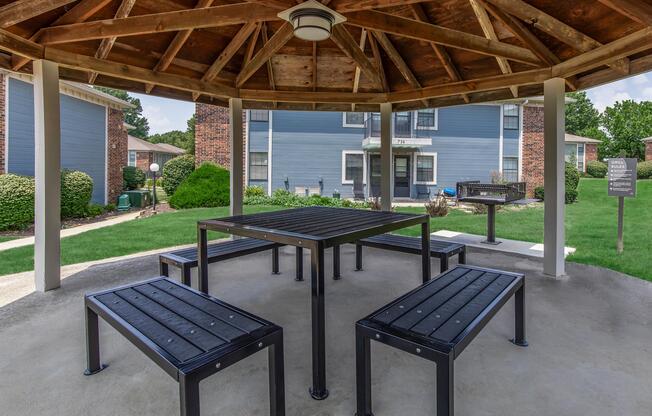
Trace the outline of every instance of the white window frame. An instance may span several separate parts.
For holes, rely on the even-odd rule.
[[[520,106],[517,104],[502,104],[501,107],[501,134],[503,130],[508,130],[512,131],[515,130],[519,130],[521,118]],[[505,122],[504,124],[505,117],[518,118],[518,122],[517,123],[516,128],[509,128],[505,127]],[[517,113],[516,115],[505,115],[505,107],[508,106],[512,106],[516,107]]]
[[[435,152],[422,152],[420,153],[414,153],[413,168],[413,184],[418,185],[437,185],[437,178],[438,154]],[[417,172],[418,158],[419,156],[429,157],[429,156],[433,157],[433,176],[432,181],[417,181]]]
[[[268,152],[258,151],[249,152],[247,171],[248,171],[250,180],[254,182],[259,182],[268,181],[269,179],[269,156]],[[257,153],[261,153],[266,155],[267,164],[265,165],[254,165],[260,167],[265,166],[265,170],[266,178],[264,179],[252,179],[251,176],[251,170],[252,166],[251,163],[253,159],[251,154],[259,154]]]
[[[425,109],[428,110],[434,110],[434,126],[432,127],[428,127],[418,126],[418,114],[420,110],[415,110],[413,116],[414,121],[414,125],[413,125],[415,132],[417,129],[422,130],[431,130],[433,131],[438,130],[438,108],[435,108],[431,109]]]
[[[351,112],[343,112],[342,115],[342,123],[343,127],[354,128],[365,128],[364,119],[366,119],[366,113],[364,112],[358,112],[363,114],[363,123],[361,124],[351,124],[347,123],[346,114]]]
[[[367,163],[364,150],[342,150],[341,171],[341,183],[344,185],[352,185],[354,181],[352,180],[346,180],[346,155],[363,155],[363,184],[367,184]]]
[[[249,121],[254,122],[258,122],[265,123],[269,122],[270,115],[270,111],[268,110],[250,110],[248,111],[249,117]],[[252,115],[253,111],[254,113],[256,111],[267,111],[267,120],[262,120],[254,119],[254,117]]]
[[[576,155],[577,153],[576,160],[576,167],[579,171],[579,165],[580,161],[579,156],[579,147],[582,146],[583,148],[583,154],[581,162],[582,162],[582,168],[581,172],[586,172],[586,144],[584,143],[579,143],[578,141],[576,148]]]
[[[134,166],[134,168],[137,164],[137,151],[133,150],[128,150],[128,156],[127,165],[130,166]],[[132,165],[131,163],[131,156],[132,152],[134,156],[134,160]]]

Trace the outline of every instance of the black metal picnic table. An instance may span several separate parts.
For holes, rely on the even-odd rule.
[[[416,225],[421,225],[422,251],[422,279],[424,283],[430,279],[430,237],[429,216],[423,215],[327,207],[307,207],[301,208],[198,221],[199,289],[208,294],[207,230],[216,231],[280,243],[310,250],[311,254],[312,341],[312,359],[313,379],[310,394],[314,399],[321,400],[328,396],[325,373],[325,308],[324,285],[324,249],[331,247],[335,247],[369,237]]]

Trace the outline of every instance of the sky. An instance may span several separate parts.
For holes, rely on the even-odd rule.
[[[178,130],[185,131],[187,127],[186,121],[193,115],[195,107],[193,103],[162,98],[147,95],[131,93],[140,100],[143,107],[143,113],[150,123],[150,134],[162,133],[172,130]],[[647,100],[652,101],[652,72],[640,75],[613,83],[587,90],[588,96],[601,113],[607,106],[612,106],[615,102],[631,99],[637,101]]]

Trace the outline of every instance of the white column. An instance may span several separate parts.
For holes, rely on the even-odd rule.
[[[392,103],[385,103],[380,104],[381,120],[381,131],[380,135],[381,147],[381,185],[380,190],[382,211],[391,211],[392,196],[391,194],[392,188],[391,184],[392,180],[392,128],[391,124],[392,112]]]
[[[229,122],[230,128],[229,132],[230,144],[230,215],[242,215],[243,198],[244,176],[243,162],[244,158],[243,126],[242,117],[242,101],[238,98],[231,98],[229,101]]]
[[[544,82],[544,191],[545,195],[544,222],[544,273],[554,277],[559,277],[565,275],[565,257],[564,253],[565,237],[564,223],[565,199],[565,161],[564,157],[565,135],[565,80],[560,78],[554,78]]]
[[[34,251],[35,285],[37,291],[46,291],[58,288],[60,284],[60,108],[58,64],[43,60],[37,60],[33,62],[34,86],[35,146],[35,240]]]

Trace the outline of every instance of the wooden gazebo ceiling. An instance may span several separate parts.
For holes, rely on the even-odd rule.
[[[332,38],[321,43],[306,42],[294,37],[290,25],[277,17],[277,13],[302,1],[282,0],[23,0],[0,3],[0,68],[31,72],[30,59],[47,59],[60,63],[60,78],[173,98],[225,105],[229,97],[241,97],[246,108],[268,108],[322,110],[376,110],[381,102],[393,102],[395,110],[460,104],[540,95],[543,81],[553,77],[565,77],[568,90],[582,89],[652,70],[652,0],[403,0],[322,0],[323,4],[345,15],[348,22],[334,27]]]

